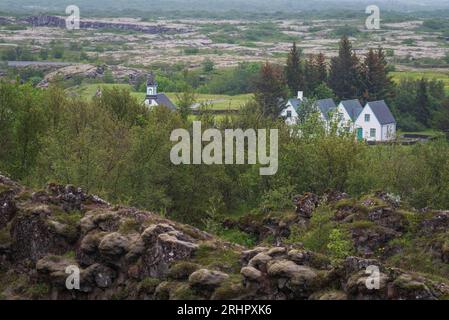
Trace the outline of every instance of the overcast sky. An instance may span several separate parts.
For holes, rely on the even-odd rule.
[[[395,9],[399,11],[449,8],[449,0],[38,0],[0,0],[0,11],[23,10],[30,11],[30,10],[46,12],[47,11],[61,11],[68,5],[74,4],[85,10],[117,10],[125,10],[129,9],[134,10],[152,11],[157,10],[190,10],[194,9],[215,11],[220,10],[229,10],[233,9],[249,11],[262,11],[266,12],[317,9],[348,8],[355,9],[359,9],[366,5],[376,4],[385,9]]]

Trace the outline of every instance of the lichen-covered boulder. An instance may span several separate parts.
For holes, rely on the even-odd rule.
[[[23,260],[27,259],[35,262],[40,259],[49,254],[61,255],[71,249],[71,241],[59,233],[48,223],[48,219],[52,212],[48,206],[42,205],[38,205],[29,207],[17,214],[11,223],[11,234],[12,240],[11,249],[13,253],[13,260]]]
[[[261,272],[255,268],[253,267],[245,267],[241,269],[241,273],[247,280],[252,281],[256,281],[254,282],[260,281],[263,276]]]
[[[105,235],[100,242],[98,247],[101,254],[109,258],[116,258],[127,253],[129,246],[129,242],[128,238],[119,233],[115,232]]]
[[[314,211],[318,205],[319,203],[319,199],[318,195],[311,193],[306,193],[306,194],[294,197],[294,202],[296,206],[296,212],[302,217],[307,219],[311,218]]]
[[[191,274],[189,278],[189,282],[192,287],[196,287],[202,289],[213,289],[221,285],[225,281],[230,277],[227,274],[219,271],[210,270],[206,269],[201,269]]]

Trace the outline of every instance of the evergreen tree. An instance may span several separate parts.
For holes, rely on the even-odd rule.
[[[323,83],[327,83],[328,79],[328,67],[325,58],[324,54],[320,52],[316,57],[316,65],[317,79],[320,84]]]
[[[331,60],[331,64],[329,78],[329,86],[334,92],[339,99],[350,99],[357,98],[359,94],[360,80],[359,60],[353,51],[352,46],[347,36],[345,36],[340,40],[339,51],[339,55]]]
[[[365,101],[388,100],[391,96],[393,83],[388,75],[387,64],[383,50],[380,48],[376,51],[370,49],[365,58],[362,68],[363,72],[362,76],[363,88],[363,98]]]
[[[428,91],[427,80],[423,78],[418,82],[417,87],[416,103],[415,110],[415,118],[422,124],[427,127],[429,123],[430,113],[430,108],[431,106]]]
[[[263,115],[274,119],[277,118],[284,107],[285,100],[287,96],[288,92],[282,70],[278,67],[267,62],[262,66],[259,77],[255,81],[255,98],[260,108]]]
[[[436,128],[445,132],[448,138],[449,138],[449,99],[445,99],[441,105],[440,109],[434,115],[433,120],[434,118],[433,123]]]
[[[189,115],[192,113],[191,110],[193,104],[195,103],[196,99],[196,95],[192,87],[190,86],[186,86],[184,90],[181,94],[177,94],[176,96],[177,100],[177,110],[183,120],[187,120]]]
[[[304,90],[304,80],[303,67],[301,59],[302,54],[301,50],[297,48],[295,41],[288,55],[287,62],[285,69],[285,76],[290,93],[296,97],[297,91]]]
[[[305,92],[306,96],[312,96],[315,91],[315,90],[320,83],[318,77],[318,71],[317,66],[315,63],[315,59],[313,55],[311,55],[307,61],[306,60],[304,68],[305,84]]]

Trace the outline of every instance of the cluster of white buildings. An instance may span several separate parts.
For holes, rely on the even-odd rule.
[[[339,128],[348,132],[355,132],[358,139],[375,142],[390,141],[396,139],[396,121],[385,101],[379,101],[367,102],[363,107],[358,100],[349,100],[341,101],[337,106],[333,99],[322,99],[314,102],[317,111],[325,126],[329,126],[331,122],[336,122]],[[287,124],[294,125],[298,123],[300,109],[306,99],[300,90],[297,97],[293,99],[289,99],[281,115],[285,120]]]

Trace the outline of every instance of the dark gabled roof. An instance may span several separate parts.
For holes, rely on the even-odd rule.
[[[175,111],[176,109],[176,107],[168,97],[163,93],[159,93],[158,95],[157,93],[157,97],[156,101],[159,105],[163,105],[167,107],[171,110]]]
[[[290,103],[295,110],[298,111],[298,109],[300,106],[302,102],[303,101],[296,98],[292,98],[294,99],[290,99],[289,98],[288,103]]]
[[[389,108],[383,99],[379,101],[369,102],[367,103],[382,126],[383,125],[389,124],[393,123],[397,123]]]
[[[352,121],[355,121],[363,110],[363,106],[360,104],[359,100],[355,99],[353,100],[349,100],[341,101],[341,103],[350,117]]]
[[[318,100],[317,99],[316,104],[318,108],[326,119],[328,119],[329,115],[330,112],[336,109],[336,105],[333,99],[329,98],[327,99]]]

